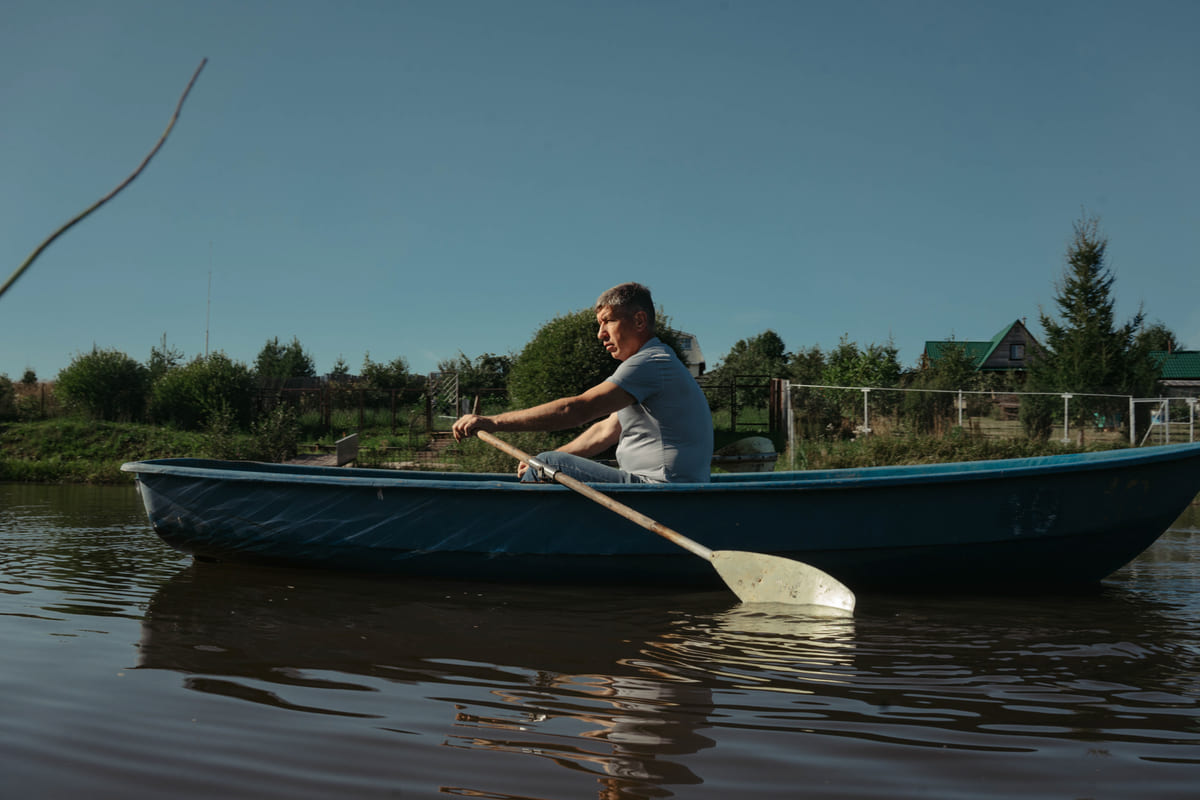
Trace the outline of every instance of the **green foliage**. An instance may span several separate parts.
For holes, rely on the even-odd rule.
[[[595,310],[588,308],[558,317],[543,325],[513,362],[508,375],[508,389],[511,402],[520,407],[529,407],[561,397],[575,396],[602,382],[614,372],[619,363],[599,344]],[[680,356],[679,336],[670,326],[670,319],[660,312],[656,312],[656,336]]]
[[[937,391],[905,393],[902,400],[905,418],[911,420],[917,434],[931,434],[941,426],[957,422],[957,390],[974,390],[979,383],[980,374],[976,370],[976,359],[969,355],[965,346],[955,342],[949,342],[944,348],[940,358],[916,372],[911,378],[909,388]]]
[[[81,412],[95,419],[109,421],[135,421],[143,419],[149,385],[149,372],[141,364],[124,353],[112,349],[102,350],[95,347],[90,353],[78,355],[57,377],[54,391],[69,409]]]
[[[766,407],[768,400],[768,383],[770,378],[781,378],[789,376],[791,356],[786,350],[783,340],[774,330],[768,330],[750,339],[739,340],[713,370],[706,374],[705,383],[710,386],[738,386],[730,391],[717,391],[709,394],[710,404],[714,410],[727,408],[732,400],[739,408],[752,407]],[[739,386],[737,381],[753,377],[753,385]]]
[[[362,382],[365,388],[381,390],[404,389],[410,388],[417,380],[409,373],[409,365],[403,357],[398,357],[386,364],[371,361],[369,352],[364,355],[364,360],[361,371]]]
[[[891,341],[885,345],[873,344],[862,350],[844,334],[837,348],[828,354],[821,381],[823,385],[836,386],[889,388],[898,386],[901,373],[901,369],[897,358],[898,350]],[[845,417],[856,417],[861,410],[862,396],[860,392],[838,392],[829,394]],[[897,401],[891,392],[872,402],[874,413],[886,414],[893,410]]]
[[[561,397],[575,396],[605,380],[615,369],[618,364],[600,344],[597,335],[596,317],[593,309],[583,309],[553,319],[542,326],[517,357],[511,367],[508,383],[510,399],[518,407],[529,407]]]
[[[467,397],[480,394],[495,394],[495,390],[506,387],[513,362],[513,357],[493,355],[489,353],[478,356],[473,361],[460,351],[458,358],[439,362],[437,371],[457,374],[460,395]]]
[[[15,389],[12,381],[8,378],[6,374],[0,373],[0,420],[5,420],[14,419],[17,415],[17,411]]]
[[[1021,397],[1019,411],[1019,420],[1026,436],[1032,441],[1045,442],[1049,440],[1053,426],[1055,406],[1055,400],[1051,396],[1043,395],[1027,395]]]
[[[819,384],[822,379],[826,365],[826,357],[818,345],[810,348],[799,350],[791,356],[788,366],[788,377],[791,382],[802,384]]]
[[[38,381],[36,373],[32,368],[26,368],[21,379],[21,383],[27,386],[34,386]]]
[[[252,418],[255,384],[253,376],[243,363],[234,361],[219,350],[206,357],[198,357],[188,364],[169,371],[156,382],[152,391],[150,406],[151,417],[157,422],[170,424],[186,430],[203,430],[224,414],[228,414],[232,425],[240,429],[248,428]]]
[[[298,451],[300,428],[295,409],[286,403],[281,403],[255,420],[250,436],[238,433],[234,419],[227,409],[222,409],[210,418],[205,434],[205,449],[210,457],[228,460],[249,460],[279,463],[295,456]]]
[[[129,482],[132,477],[119,471],[121,463],[142,459],[193,456],[202,451],[200,435],[145,424],[104,422],[64,417],[50,420],[14,423],[0,427],[0,480],[51,482]]]
[[[147,364],[149,379],[151,386],[166,373],[183,363],[185,356],[183,352],[167,344],[166,334],[164,332],[160,346],[152,347],[150,357]]]
[[[303,348],[297,337],[293,338],[292,342],[286,345],[281,345],[277,336],[266,342],[255,359],[254,374],[260,378],[272,381],[285,381],[290,378],[303,377],[314,377],[316,373],[314,360]]]
[[[1057,442],[1049,442],[1018,438],[1002,439],[971,435],[960,429],[946,437],[893,437],[871,436],[849,441],[815,444],[798,443],[795,466],[799,469],[824,469],[855,468],[909,464],[924,464],[1034,457],[1080,452],[1081,448]]]
[[[1028,388],[1043,391],[1069,391],[1076,394],[1148,395],[1152,393],[1157,371],[1146,350],[1137,346],[1136,337],[1144,317],[1141,311],[1121,326],[1115,323],[1112,290],[1115,279],[1106,262],[1107,239],[1101,235],[1097,218],[1090,217],[1074,223],[1074,238],[1066,254],[1066,265],[1055,296],[1058,319],[1042,311],[1040,318],[1044,331],[1042,349],[1031,355]],[[1073,422],[1078,424],[1091,419],[1095,413],[1111,416],[1126,409],[1128,403],[1121,398],[1079,396],[1072,400],[1070,410]]]
[[[1178,338],[1175,333],[1161,322],[1156,322],[1139,330],[1135,338],[1136,346],[1145,352],[1162,351],[1173,351],[1181,349]]]

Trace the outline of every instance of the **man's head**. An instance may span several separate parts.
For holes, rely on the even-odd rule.
[[[607,290],[597,299],[595,308],[598,326],[598,337],[612,356],[622,361],[635,353],[651,338],[655,336],[655,312],[650,290],[643,285],[636,283],[624,283]]]

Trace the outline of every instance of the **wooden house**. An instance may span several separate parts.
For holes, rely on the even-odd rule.
[[[1180,350],[1182,351],[1153,351],[1150,356],[1158,362],[1160,369],[1158,385],[1162,397],[1200,397],[1200,351]]]
[[[932,366],[951,348],[960,348],[974,360],[976,370],[983,372],[1024,372],[1027,368],[1028,358],[1039,345],[1021,320],[1017,320],[1001,330],[989,341],[958,341],[954,340],[926,341],[922,361],[924,366]]]

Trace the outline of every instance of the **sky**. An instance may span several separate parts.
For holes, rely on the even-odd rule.
[[[746,0],[204,0],[6,0],[0,11],[0,283],[48,236],[131,174],[162,134],[191,75],[208,58],[165,147],[131,186],[53,243],[0,300],[0,373],[48,380],[92,347],[118,350],[144,363],[162,342],[189,358],[218,350],[250,366],[268,340],[300,341],[319,373],[402,357],[418,375],[460,355],[517,354],[547,320],[590,307],[602,290],[626,280],[645,283],[675,327],[695,334],[711,369],[739,342],[772,329],[790,350],[893,343],[903,366],[916,364],[927,339],[986,340],[1019,318],[1039,337],[1039,313],[1051,313],[1075,222],[1094,215],[1107,239],[1118,323],[1138,312],[1176,332],[1183,346],[1200,350],[1200,46],[1200,2],[1069,0],[825,2]]]

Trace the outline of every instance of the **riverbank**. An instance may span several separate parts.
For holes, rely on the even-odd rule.
[[[254,437],[249,434],[199,433],[143,424],[99,422],[76,418],[57,418],[46,420],[0,424],[0,481],[14,482],[103,484],[129,482],[132,478],[119,470],[124,462],[157,458],[188,457],[253,458]],[[1080,451],[1079,447],[1055,441],[1037,442],[1026,439],[993,439],[959,432],[942,438],[873,437],[859,440],[798,443],[794,459],[785,453],[776,468],[816,469],[977,460],[1050,455]],[[511,460],[475,439],[444,452],[438,461],[469,471],[503,471],[511,468]],[[359,464],[371,466],[393,460],[396,442],[386,435],[363,437]],[[552,440],[539,441],[539,435],[521,434],[513,442],[531,452],[556,446]],[[1102,446],[1087,449],[1108,449]]]

